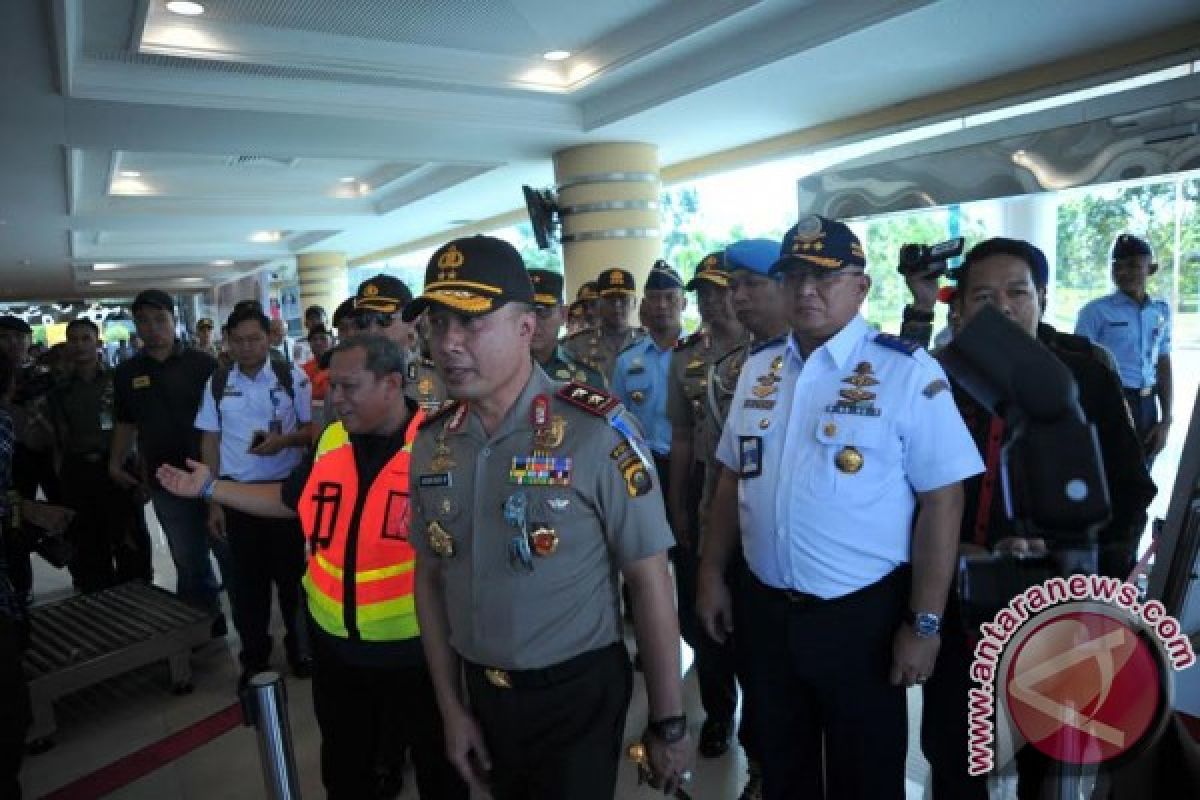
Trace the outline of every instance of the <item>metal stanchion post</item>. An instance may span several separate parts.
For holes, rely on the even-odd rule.
[[[288,718],[284,683],[277,672],[261,672],[252,678],[242,696],[246,724],[256,728],[263,771],[267,800],[301,800]]]

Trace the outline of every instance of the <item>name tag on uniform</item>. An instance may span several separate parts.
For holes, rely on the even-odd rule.
[[[243,392],[240,390],[232,388],[227,388],[224,392],[223,397],[239,397],[243,396]]]
[[[1128,327],[1130,322],[1126,321],[1111,321],[1107,324],[1111,327]]]
[[[627,369],[626,374],[631,375],[639,375],[645,373],[645,367],[639,364],[638,365],[634,365]]]
[[[739,477],[744,478],[753,478],[762,475],[762,437],[754,436],[739,436],[739,462],[740,468]]]
[[[452,486],[452,477],[450,473],[437,473],[435,474],[426,474],[418,476],[418,486],[422,488],[448,488]]]
[[[132,385],[133,389],[138,389],[149,388],[151,384],[151,378],[147,375],[141,375],[133,378]]]

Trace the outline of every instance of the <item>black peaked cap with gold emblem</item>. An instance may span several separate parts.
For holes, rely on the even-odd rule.
[[[561,274],[550,270],[542,269],[530,269],[529,275],[534,291],[534,305],[548,307],[556,307],[564,304],[563,290],[564,286],[564,280]]]
[[[693,278],[684,287],[689,291],[695,291],[703,281],[722,288],[728,287],[729,271],[726,264],[725,254],[723,250],[709,253],[697,264]]]
[[[779,259],[770,269],[770,274],[775,275],[797,266],[807,264],[833,271],[849,267],[867,267],[866,260],[859,238],[843,223],[813,213],[800,218],[796,225],[789,229],[784,238]]]
[[[602,297],[621,294],[637,295],[636,286],[634,277],[631,272],[618,268],[612,268],[602,271],[596,281],[599,294]]]
[[[412,301],[413,297],[412,292],[404,282],[398,278],[381,273],[362,282],[359,286],[354,299],[354,310],[376,311],[393,315]]]
[[[511,244],[498,238],[478,235],[450,241],[433,253],[426,270],[423,293],[404,309],[403,318],[410,322],[433,304],[461,314],[476,316],[487,314],[510,302],[534,304],[534,289],[521,256]]]

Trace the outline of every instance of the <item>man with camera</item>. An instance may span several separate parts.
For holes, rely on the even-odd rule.
[[[1041,249],[1025,241],[996,237],[972,247],[954,274],[956,285],[951,302],[952,314],[963,326],[984,308],[993,305],[1032,337],[1038,339],[1069,369],[1079,388],[1079,401],[1088,420],[1096,426],[1112,503],[1112,519],[1099,532],[1099,572],[1124,579],[1129,574],[1146,507],[1156,491],[1142,463],[1140,446],[1123,405],[1119,381],[1104,358],[1085,338],[1060,333],[1042,322],[1049,265]],[[963,603],[986,604],[983,598],[961,598],[953,591],[948,599],[942,645],[933,674],[925,685],[921,746],[932,768],[933,798],[969,799],[987,797],[986,778],[967,776],[967,703],[971,654]],[[1003,419],[990,413],[953,380],[948,388],[986,464],[986,473],[966,480],[959,553],[999,552],[1038,555],[1055,543],[1022,535],[1007,514],[1000,484],[1001,450],[1005,436]],[[1020,797],[1036,797],[1044,778],[1044,765],[1026,748],[1018,758],[1021,777]],[[932,320],[931,280],[914,291],[918,310],[925,304]],[[915,273],[909,285],[926,277]],[[915,331],[927,339],[930,330]],[[914,316],[906,309],[906,324]]]

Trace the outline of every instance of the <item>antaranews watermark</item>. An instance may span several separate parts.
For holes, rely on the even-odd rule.
[[[996,718],[1001,700],[1008,720],[1026,741],[1053,758],[1066,763],[1085,764],[1107,761],[1148,743],[1167,714],[1166,691],[1169,678],[1164,662],[1177,671],[1193,665],[1197,659],[1179,624],[1156,599],[1141,605],[1136,587],[1119,579],[1092,575],[1053,578],[1024,590],[980,628],[982,635],[974,650],[969,696],[968,773],[983,776],[996,767]]]

